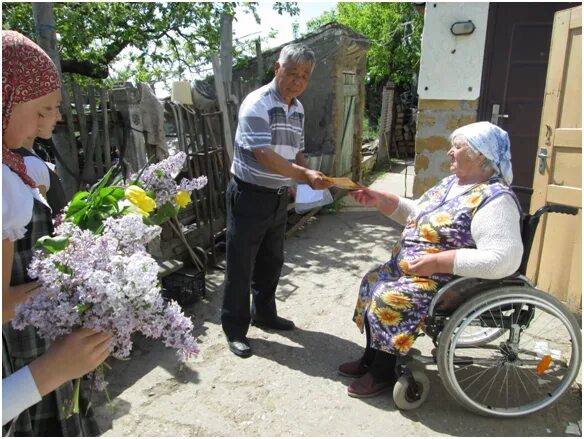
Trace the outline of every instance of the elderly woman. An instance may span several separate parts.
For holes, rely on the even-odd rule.
[[[365,352],[361,359],[339,365],[340,375],[358,378],[348,388],[348,395],[360,398],[374,396],[390,388],[395,382],[395,365],[397,356],[406,354],[414,343],[433,296],[439,288],[456,276],[463,276],[493,279],[510,275],[519,267],[523,250],[520,232],[520,206],[511,189],[512,173],[509,137],[504,130],[488,122],[478,122],[456,129],[451,136],[451,147],[448,153],[452,175],[444,179],[415,201],[384,192],[366,188],[351,193],[352,197],[364,206],[374,206],[384,214],[406,226],[400,239],[394,247],[389,261],[366,274],[361,284],[353,319],[361,331],[366,330],[367,339]]]

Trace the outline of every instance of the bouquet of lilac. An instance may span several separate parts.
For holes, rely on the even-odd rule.
[[[21,329],[28,325],[34,326],[42,338],[51,339],[67,334],[76,328],[84,327],[112,334],[111,348],[113,356],[120,359],[129,357],[132,346],[131,336],[135,331],[156,339],[162,339],[166,346],[176,349],[181,363],[199,351],[192,333],[193,325],[175,301],[166,302],[161,296],[157,262],[145,251],[147,243],[160,235],[162,221],[173,220],[179,225],[177,218],[179,210],[190,202],[190,193],[205,186],[208,180],[205,176],[176,183],[175,178],[182,168],[187,154],[179,153],[159,163],[148,166],[126,184],[117,175],[120,167],[114,167],[88,192],[80,192],[75,195],[65,210],[65,216],[55,230],[55,236],[41,238],[36,245],[37,249],[28,270],[31,277],[40,281],[39,290],[25,303],[17,306],[12,324],[14,328]],[[108,383],[103,380],[103,366],[93,373],[93,382],[98,390],[104,390]],[[80,380],[76,380],[76,397],[69,412],[78,413],[78,396]]]
[[[56,230],[63,250],[56,250],[49,239],[44,239],[45,247],[54,250],[47,253],[38,250],[29,268],[29,274],[41,282],[43,288],[27,302],[17,306],[12,324],[17,330],[33,324],[42,338],[52,339],[71,332],[73,328],[84,327],[112,334],[111,350],[114,357],[122,359],[128,357],[132,346],[131,335],[136,331],[153,338],[162,338],[166,346],[177,349],[180,361],[185,361],[192,355],[197,353],[197,345],[191,333],[193,326],[191,320],[185,316],[176,302],[165,303],[161,295],[157,277],[158,265],[145,249],[145,244],[160,234],[160,227],[145,225],[139,215],[132,214],[106,220],[103,234],[98,236],[69,222],[62,223]]]

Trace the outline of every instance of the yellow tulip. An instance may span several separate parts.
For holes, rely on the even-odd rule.
[[[182,208],[186,206],[191,202],[191,198],[188,192],[180,191],[176,194],[175,199],[178,205]]]
[[[126,199],[141,210],[147,214],[151,212],[156,206],[155,201],[147,195],[145,191],[141,188],[135,185],[131,185],[126,189],[125,194]]]

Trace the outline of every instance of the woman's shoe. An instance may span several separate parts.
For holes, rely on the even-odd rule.
[[[360,378],[356,380],[348,387],[347,392],[349,396],[357,398],[364,398],[373,397],[385,392],[392,388],[395,384],[395,380],[390,379],[382,381],[376,381],[371,372],[368,372]]]
[[[341,364],[338,368],[338,374],[342,376],[353,378],[359,378],[366,374],[368,370],[368,367],[362,363],[362,359],[361,359]]]

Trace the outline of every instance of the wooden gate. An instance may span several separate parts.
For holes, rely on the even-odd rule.
[[[538,152],[533,183],[534,192],[531,205],[531,212],[548,203],[558,203],[582,208],[582,77],[581,6],[557,12],[555,16],[539,136]],[[567,302],[571,307],[581,309],[582,293],[581,271],[582,263],[582,211],[577,217],[554,214],[544,219],[536,235],[527,274],[542,289]]]

